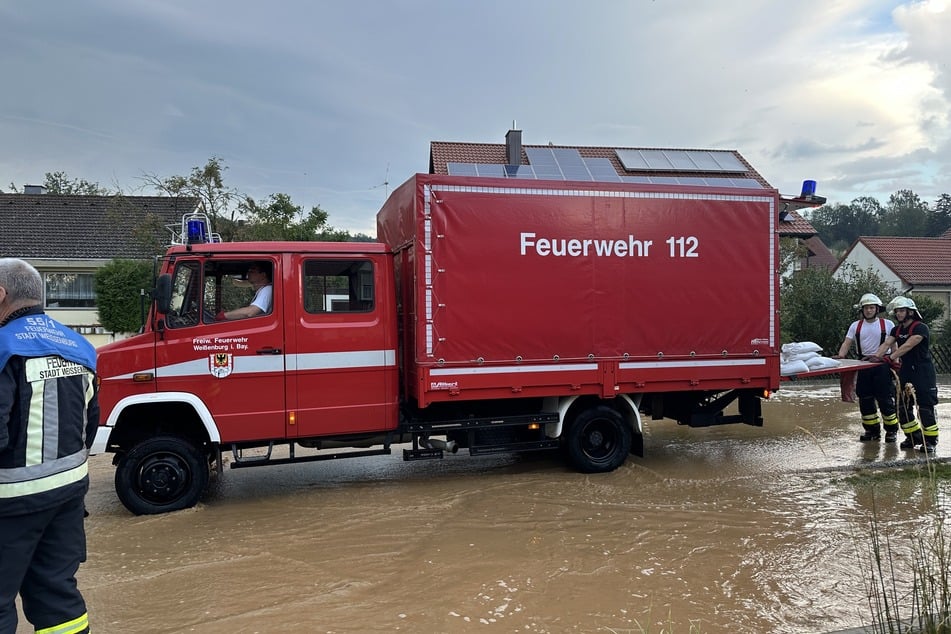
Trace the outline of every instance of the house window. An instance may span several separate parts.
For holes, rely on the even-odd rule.
[[[67,308],[95,308],[94,273],[45,273],[45,307],[50,309]]]

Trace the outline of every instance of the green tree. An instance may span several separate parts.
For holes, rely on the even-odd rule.
[[[64,171],[46,172],[43,186],[47,194],[105,196],[115,193],[101,186],[97,183],[88,181],[84,179],[70,179]],[[9,186],[10,193],[23,193],[23,189],[11,182]],[[1,188],[0,193],[4,193]]]
[[[270,196],[260,204],[247,196],[241,205],[241,210],[247,221],[235,230],[237,239],[246,240],[338,241],[347,241],[350,236],[346,231],[339,231],[328,225],[328,213],[316,205],[306,214],[301,206],[294,204],[288,194],[278,193]]]
[[[45,175],[44,187],[47,194],[74,195],[103,196],[110,195],[112,192],[96,183],[88,181],[84,179],[71,179],[62,171],[48,172]]]
[[[279,193],[271,195],[261,203],[225,184],[224,172],[228,169],[220,158],[213,157],[202,167],[194,167],[188,176],[174,176],[163,178],[147,173],[143,178],[147,184],[164,195],[193,197],[198,200],[199,210],[207,215],[215,232],[226,242],[241,240],[347,241],[351,238],[348,232],[335,229],[328,224],[328,213],[316,206],[305,214],[302,207],[295,205],[287,194]]]
[[[825,205],[810,212],[808,218],[824,243],[831,249],[840,253],[844,251],[861,235],[878,235],[881,218],[883,211],[878,201],[870,197],[855,198],[850,205],[837,204]]]
[[[94,281],[97,305],[101,324],[110,331],[117,333],[128,333],[137,332],[142,324],[142,291],[149,292],[153,285],[153,272],[152,265],[149,261],[114,260],[96,271]]]
[[[193,167],[188,176],[179,175],[163,178],[153,174],[145,174],[142,178],[148,186],[165,195],[197,198],[199,211],[207,215],[213,226],[226,242],[234,239],[233,231],[237,225],[236,218],[237,208],[233,203],[241,198],[238,191],[224,184],[224,172],[228,169],[219,157],[211,157],[203,167]]]
[[[923,322],[931,326],[939,325],[943,318],[944,308],[941,302],[937,300],[927,296],[912,293],[905,295],[912,299],[915,303],[921,316]],[[884,301],[890,301],[890,299]]]
[[[878,200],[867,196],[855,198],[850,204],[851,216],[846,221],[852,223],[852,230],[846,234],[850,245],[861,235],[878,235],[884,211]]]
[[[847,213],[845,204],[828,204],[803,213],[816,230],[821,240],[832,250],[837,250],[846,246],[839,236],[839,229],[842,224],[842,219]]]
[[[939,236],[951,227],[951,195],[945,193],[940,195],[934,203],[929,221],[928,236]]]
[[[910,190],[899,190],[890,196],[882,218],[879,235],[884,236],[900,236],[923,237],[929,235],[931,213],[926,202],[922,201],[920,197]]]

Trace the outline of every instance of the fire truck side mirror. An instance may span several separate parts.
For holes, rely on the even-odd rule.
[[[162,274],[157,278],[155,288],[153,291],[153,299],[155,300],[157,312],[163,314],[167,314],[170,308],[171,296],[171,274]]]

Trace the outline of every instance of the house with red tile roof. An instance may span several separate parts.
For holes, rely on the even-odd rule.
[[[924,296],[930,297],[942,303],[945,308],[944,319],[948,319],[951,302],[951,233],[947,232],[940,237],[917,237],[861,236],[853,243],[833,273],[838,274],[850,265],[860,270],[872,269],[884,280],[895,286],[901,294]]]
[[[488,176],[514,178],[624,182],[648,184],[710,184],[749,188],[773,188],[738,151],[680,148],[619,147],[560,145],[522,145],[521,130],[509,130],[503,143],[431,142],[429,173],[444,175]],[[781,196],[779,236],[800,239],[807,252],[796,268],[819,266],[832,268],[838,260],[822,242],[813,226],[797,210],[822,204],[825,200],[817,197]]]
[[[813,235],[807,238],[802,239],[802,243],[806,250],[806,253],[802,261],[802,268],[815,267],[823,267],[832,270],[838,265],[839,261],[835,255],[824,243],[818,235]],[[783,236],[782,227],[779,233]]]

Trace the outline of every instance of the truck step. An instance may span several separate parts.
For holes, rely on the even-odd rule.
[[[332,460],[347,458],[352,458],[392,454],[391,449],[387,447],[379,450],[353,451],[328,454],[322,454],[275,459],[256,459],[250,462],[246,459],[230,463],[231,469],[268,465],[273,465]]]
[[[431,459],[442,459],[444,456],[442,449],[432,448],[426,448],[422,449],[403,449],[403,460],[406,461],[424,460]]]
[[[510,443],[495,445],[488,445],[474,446],[469,448],[470,455],[485,455],[501,453],[532,451],[557,449],[560,445],[559,439],[545,439],[547,440],[516,443]]]
[[[246,467],[248,463],[269,463],[274,444],[273,442],[269,442],[267,446],[267,450],[265,454],[259,455],[244,455],[245,449],[237,447],[237,444],[232,444],[231,449],[235,462],[232,464],[241,464]]]

